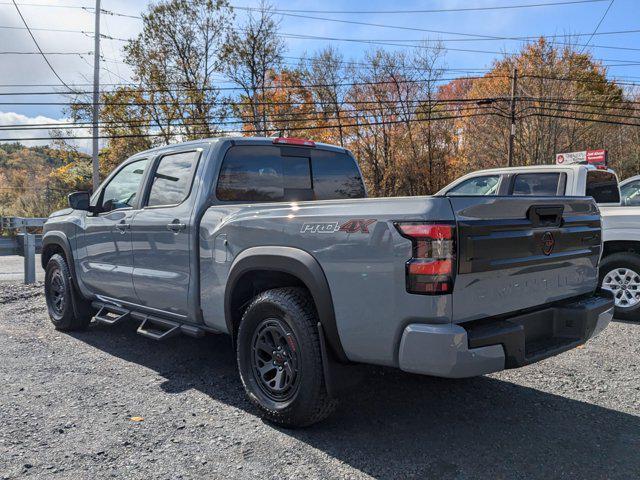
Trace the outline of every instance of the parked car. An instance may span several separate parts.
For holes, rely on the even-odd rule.
[[[158,341],[180,333],[199,337],[208,332],[232,335],[240,376],[249,397],[267,419],[288,426],[307,426],[327,416],[334,408],[342,386],[354,363],[385,365],[411,372],[444,377],[468,377],[526,365],[578,346],[604,329],[612,317],[613,302],[609,294],[597,293],[597,262],[601,252],[601,222],[595,202],[591,198],[451,196],[388,198],[368,198],[356,160],[346,149],[301,139],[217,138],[161,147],[134,155],[117,168],[91,196],[81,191],[70,195],[70,208],[52,214],[44,228],[42,262],[46,269],[45,290],[50,317],[57,330],[85,328],[92,319],[108,325],[131,319],[141,322],[137,332]]]
[[[549,165],[503,168],[475,171],[456,180],[441,190],[438,194],[452,197],[460,195],[505,196],[541,196],[549,198],[563,196],[592,196],[597,203],[602,217],[602,228],[603,248],[599,275],[601,287],[613,293],[616,305],[615,316],[622,319],[640,321],[640,207],[621,207],[621,191],[630,196],[633,184],[639,180],[628,179],[619,189],[617,176],[614,171],[603,166],[579,164]]]
[[[635,175],[637,176],[630,177],[619,183],[621,198],[621,204],[627,206],[640,206],[640,175]]]

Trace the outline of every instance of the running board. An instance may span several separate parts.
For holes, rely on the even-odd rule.
[[[142,335],[155,340],[163,340],[182,333],[188,336],[199,338],[204,336],[206,331],[210,331],[214,333],[221,333],[211,329],[207,330],[203,327],[189,324],[183,324],[138,311],[125,308],[118,305],[110,304],[94,301],[91,305],[99,311],[93,318],[96,322],[111,326],[119,323],[125,320],[132,319],[137,320],[142,322],[136,332]]]
[[[119,307],[108,305],[101,305],[99,310],[94,317],[94,319],[96,322],[111,326],[119,323],[130,318],[131,314],[129,310],[119,308]]]

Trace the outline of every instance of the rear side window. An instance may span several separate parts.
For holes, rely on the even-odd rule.
[[[161,158],[153,176],[152,184],[147,205],[149,206],[176,205],[181,203],[186,199],[189,194],[191,187],[193,171],[198,159],[200,152],[194,151],[166,155]]]
[[[559,193],[561,180],[565,174],[557,173],[534,173],[516,174],[513,186],[513,195],[550,196],[557,196]]]
[[[275,147],[236,146],[229,149],[224,159],[220,171],[216,194],[220,200],[231,201],[281,201],[284,197],[284,181],[283,164],[279,149]]]
[[[346,154],[313,149],[283,149],[273,146],[236,146],[229,149],[223,161],[216,190],[217,199],[226,201],[257,202],[351,198],[360,198],[365,196],[364,187],[354,160]]]
[[[365,191],[361,176],[356,164],[352,157],[343,153],[319,150],[312,153],[312,160],[313,180],[315,196],[316,200],[338,199],[345,198],[361,198],[365,197]]]
[[[592,196],[597,203],[620,203],[620,194],[617,180],[615,174],[607,171],[597,170],[591,170],[587,172],[586,196]]]
[[[447,192],[447,195],[454,196],[480,196],[497,195],[498,190],[499,176],[497,175],[492,175],[488,176],[481,176],[472,178],[462,182]]]

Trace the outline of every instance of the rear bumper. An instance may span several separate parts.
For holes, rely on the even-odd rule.
[[[410,324],[404,329],[399,350],[399,366],[403,371],[452,378],[470,377],[522,366],[542,360],[578,346],[599,333],[606,327],[613,317],[613,299],[604,293],[584,299],[570,301],[512,317],[479,320],[462,324]]]

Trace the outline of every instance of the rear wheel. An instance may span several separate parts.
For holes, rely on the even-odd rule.
[[[614,253],[604,258],[599,267],[600,275],[600,280],[602,289],[612,292],[615,303],[615,317],[628,320],[640,320],[640,256],[630,252]]]
[[[325,384],[315,308],[307,292],[299,288],[279,288],[266,291],[255,297],[243,315],[237,335],[237,358],[241,380],[250,399],[259,409],[265,418],[275,423],[289,427],[301,427],[310,425],[327,417],[334,409],[337,403],[328,396]]]
[[[64,331],[70,331],[84,329],[91,321],[90,303],[75,292],[74,287],[70,281],[71,276],[69,267],[65,258],[59,254],[54,254],[49,260],[46,267],[44,287],[49,316],[56,329]]]

